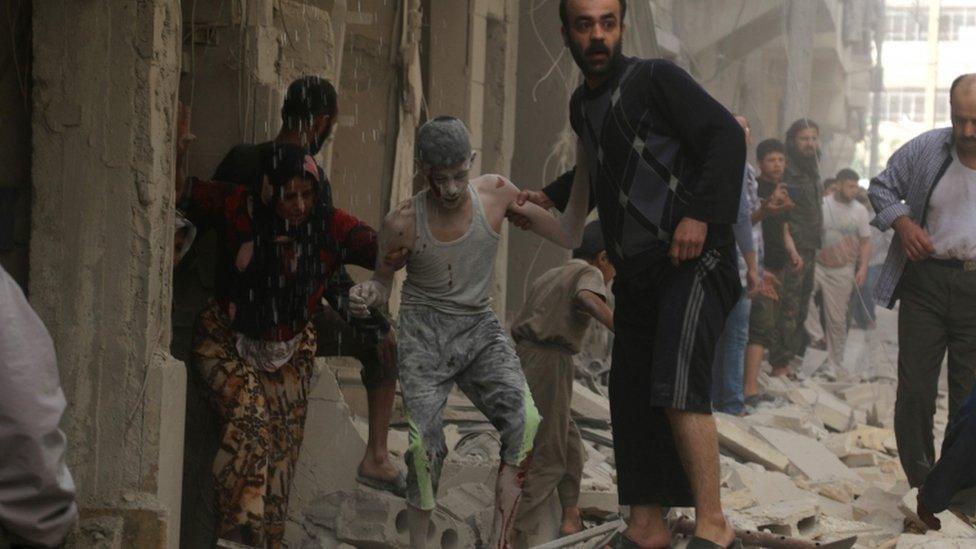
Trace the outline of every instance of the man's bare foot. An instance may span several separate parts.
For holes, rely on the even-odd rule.
[[[559,530],[559,536],[569,536],[581,532],[583,529],[581,514],[578,507],[563,508],[562,521]]]
[[[695,536],[715,543],[722,547],[727,547],[735,541],[735,532],[723,514],[711,520],[707,520],[702,517],[697,518],[696,525]]]
[[[359,465],[357,473],[361,476],[383,481],[391,481],[396,479],[400,474],[400,472],[390,459],[388,454],[381,459],[377,459],[365,456]]]

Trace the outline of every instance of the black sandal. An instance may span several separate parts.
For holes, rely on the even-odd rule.
[[[625,535],[623,531],[617,531],[606,544],[613,549],[643,549],[640,545],[635,542]]]
[[[744,549],[741,540],[736,539],[729,545],[725,548],[707,539],[696,537],[692,537],[686,549]]]

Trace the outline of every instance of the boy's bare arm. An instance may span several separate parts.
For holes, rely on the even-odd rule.
[[[613,313],[602,297],[592,291],[586,290],[581,290],[576,296],[576,303],[579,308],[594,318],[609,329],[612,333],[614,330]]]
[[[412,200],[407,200],[399,205],[387,215],[380,230],[376,268],[371,279],[355,286],[349,291],[350,311],[354,316],[362,318],[369,316],[369,308],[384,305],[389,299],[397,266],[386,260],[389,255],[404,250],[411,251],[415,233],[415,214]]]

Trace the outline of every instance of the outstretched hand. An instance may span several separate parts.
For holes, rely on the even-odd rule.
[[[554,207],[554,203],[549,198],[546,194],[541,191],[531,190],[522,190],[517,194],[516,203],[517,206],[524,206],[526,202],[530,202],[548,210]],[[527,230],[531,229],[531,222],[528,217],[509,210],[506,215],[509,221],[522,230]]]
[[[356,285],[349,290],[349,309],[352,316],[356,318],[368,318],[370,315],[369,307],[375,306],[385,300],[386,292],[382,284],[374,280],[370,280]]]

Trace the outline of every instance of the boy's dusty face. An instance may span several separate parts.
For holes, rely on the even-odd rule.
[[[759,166],[761,177],[767,181],[778,182],[782,180],[785,169],[785,154],[778,152],[770,152],[760,161]]]
[[[438,205],[447,210],[457,209],[465,203],[469,195],[468,191],[471,161],[466,160],[448,167],[428,167],[426,173],[431,192]]]

